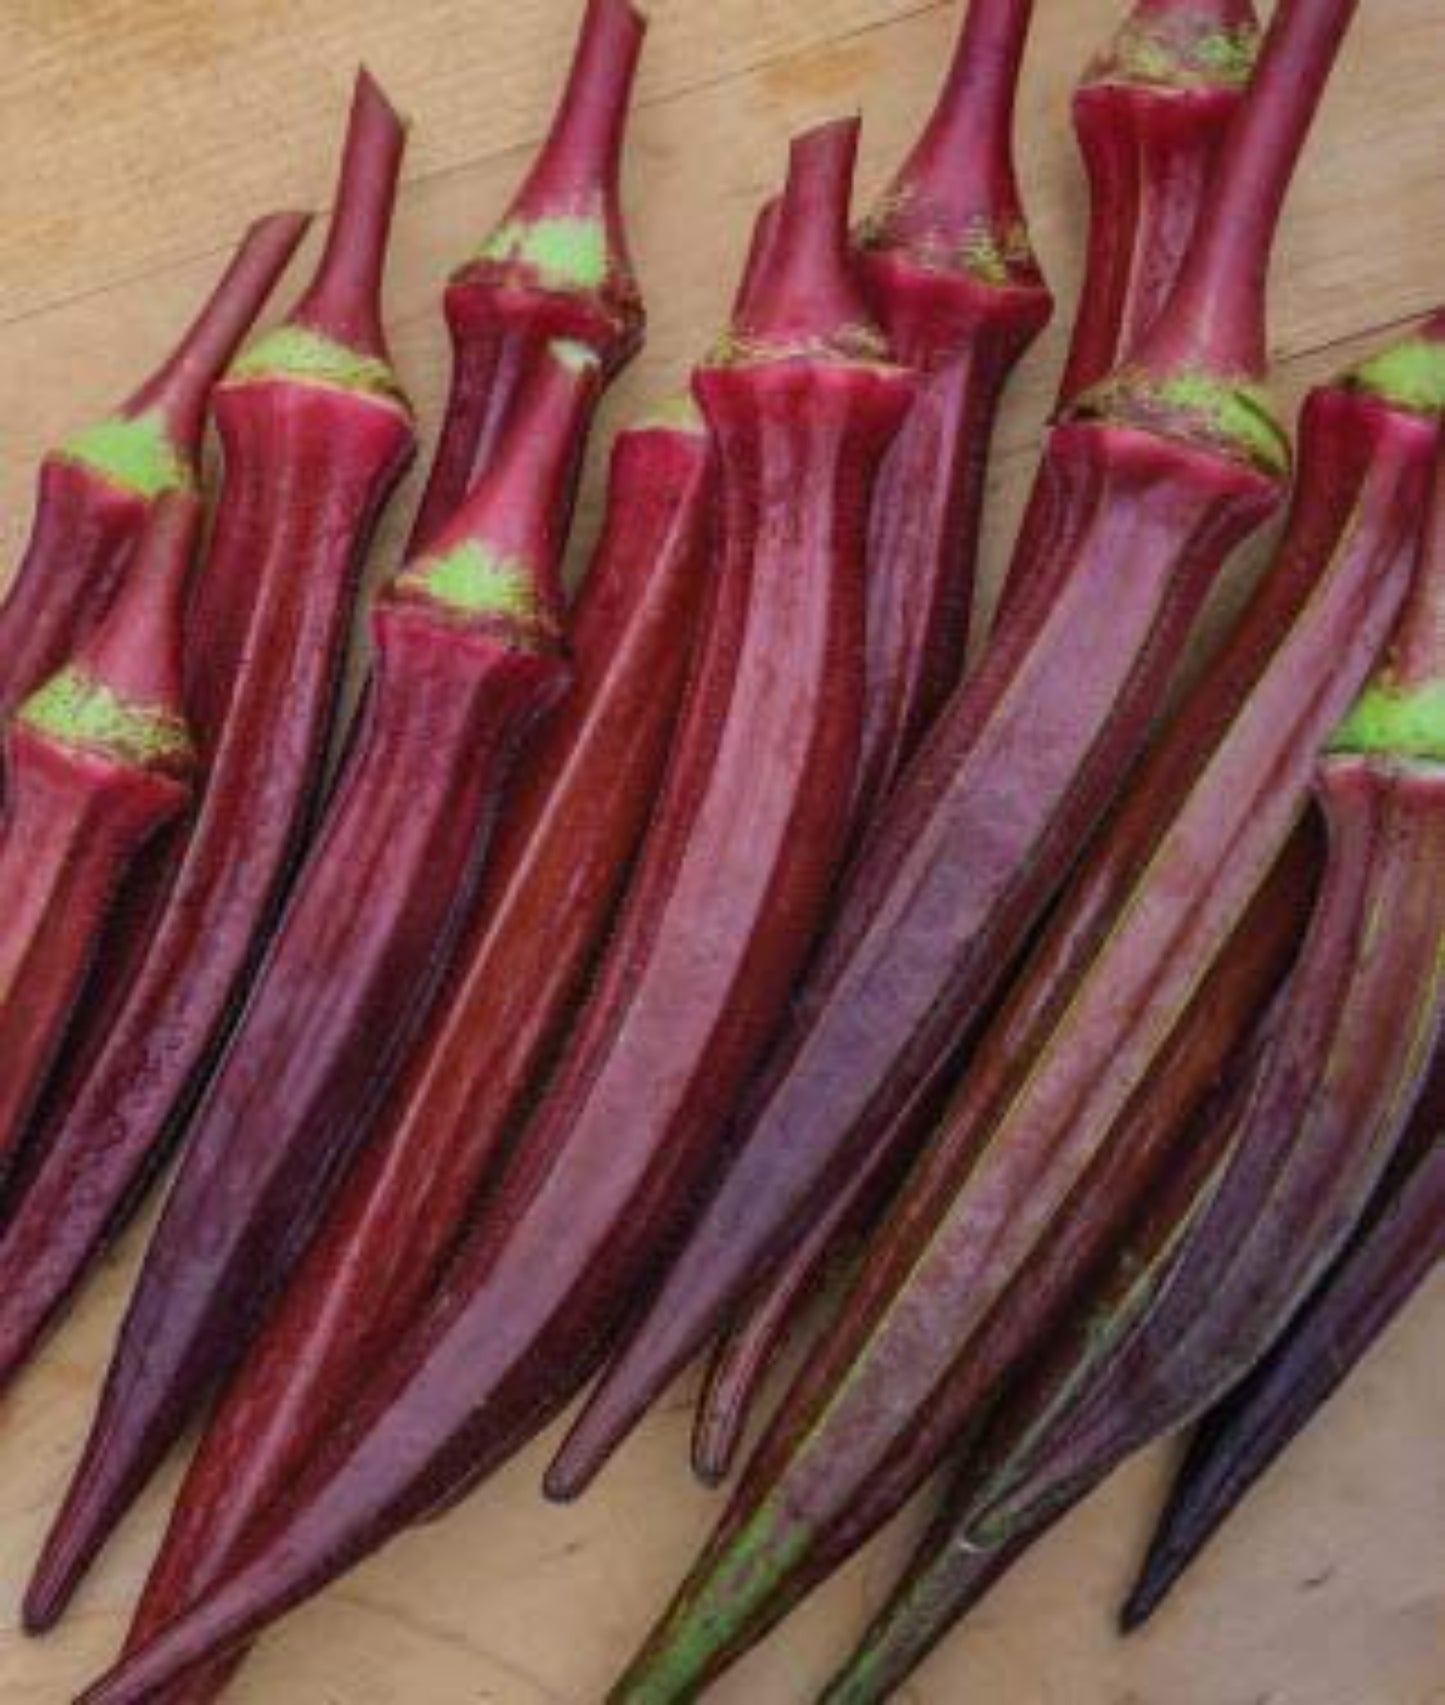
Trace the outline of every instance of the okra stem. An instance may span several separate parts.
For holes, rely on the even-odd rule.
[[[389,362],[382,312],[383,275],[406,137],[405,125],[371,74],[363,68],[357,78],[335,205],[323,253],[312,282],[291,315],[291,324],[307,327],[359,354]]]

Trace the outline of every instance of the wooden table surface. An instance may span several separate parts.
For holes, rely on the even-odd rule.
[[[0,524],[5,562],[23,545],[35,463],[46,447],[130,388],[198,300],[243,223],[261,211],[325,197],[356,63],[364,58],[414,121],[388,298],[395,348],[406,383],[434,428],[447,369],[437,292],[449,266],[496,217],[542,131],[576,21],[566,0],[7,0],[0,12]],[[926,1705],[1445,1705],[1445,1285],[1438,1280],[1148,1634],[1121,1644],[1108,1618],[1144,1539],[1166,1472],[1166,1451],[1133,1466],[1034,1556],[904,1695]],[[689,1379],[580,1508],[558,1513],[537,1497],[545,1441],[442,1525],[401,1541],[271,1638],[235,1693],[239,1705],[578,1705],[597,1700],[703,1536],[716,1507],[684,1470]],[[722,315],[753,207],[777,183],[790,131],[860,105],[865,115],[863,189],[871,192],[917,128],[952,43],[958,7],[911,0],[656,0],[627,177],[637,253],[651,312],[650,344],[607,408],[610,423],[674,388]],[[1445,297],[1445,8],[1440,0],[1367,0],[1291,203],[1278,269],[1272,334],[1286,399]],[[0,1416],[0,1705],[59,1703],[115,1652],[175,1481],[169,1476],[123,1529],[59,1634],[37,1645],[15,1632],[12,1609],[79,1444],[142,1238],[132,1235]],[[1123,0],[1043,0],[1021,101],[1021,152],[1036,241],[1062,303],[1071,301],[1079,273],[1083,195],[1068,124],[1068,89]],[[715,1691],[720,1705],[792,1705],[806,1700],[886,1586],[906,1533],[892,1533]],[[993,480],[985,578],[996,583],[1062,348],[1060,324],[1031,358],[1004,411]],[[375,560],[391,560],[410,501],[395,511]],[[1248,563],[1231,572],[1226,603],[1248,576]]]

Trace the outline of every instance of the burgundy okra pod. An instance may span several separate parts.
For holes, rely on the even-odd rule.
[[[1004,385],[1051,315],[1052,301],[1033,256],[1014,171],[1012,128],[1019,71],[1034,0],[972,0],[951,69],[935,111],[912,153],[857,234],[858,265],[896,359],[920,374],[918,393],[881,470],[870,523],[867,630],[868,686],[859,786],[860,825],[867,822],[964,672],[989,447]]]
[[[505,217],[449,281],[444,305],[453,347],[453,371],[447,407],[426,488],[413,526],[409,554],[418,555],[450,517],[494,454],[528,373],[553,341],[575,341],[595,351],[610,378],[636,353],[643,336],[644,310],[634,277],[621,210],[620,171],[628,108],[647,21],[630,0],[588,0],[568,82],[543,146]]]
[[[488,471],[429,549],[388,586],[372,615],[375,668],[360,725],[351,740],[334,794],[226,1052],[190,1124],[185,1152],[136,1284],[84,1454],[35,1575],[35,1596],[44,1601],[96,1551],[215,1386],[235,1367],[306,1244],[418,1028],[473,900],[492,818],[521,743],[566,690],[560,571],[570,484],[598,387],[598,360],[582,345],[557,344],[535,369]]]
[[[307,215],[286,213],[263,218],[251,227],[200,315],[162,366],[114,413],[73,435],[42,461],[31,535],[13,584],[0,605],[0,716],[8,716],[20,701],[62,666],[93,632],[112,600],[125,565],[155,505],[169,493],[194,491],[211,390],[260,312],[311,221]]]
[[[138,852],[163,824],[185,809],[191,794],[196,758],[183,707],[181,653],[184,594],[199,532],[201,500],[180,489],[155,500],[120,593],[76,657],[22,702],[7,731],[5,757],[6,810],[0,829],[0,891],[7,897],[0,933],[0,1179],[9,1173],[83,987],[108,913]]]
[[[660,783],[707,586],[709,449],[701,415],[687,401],[621,434],[614,447],[605,527],[571,621],[575,684],[535,746],[499,829],[470,936],[438,1002],[435,1034],[424,1038],[312,1249],[219,1408],[184,1484],[129,1638],[136,1647],[223,1577],[350,1409],[376,1368],[436,1290],[484,1185],[545,1079],[605,938]],[[213,1699],[230,1667],[186,1677],[185,1705]]]
[[[852,808],[863,700],[863,568],[867,507],[876,467],[908,404],[910,380],[886,360],[849,270],[846,223],[857,123],[825,126],[796,141],[775,232],[729,336],[694,381],[717,448],[721,514],[720,562],[667,778],[605,960],[549,1091],[429,1309],[353,1404],[349,1427],[325,1441],[319,1457],[238,1569],[134,1658],[150,1689],[242,1639],[496,1466],[556,1413],[595,1367],[666,1235],[706,1175],[733,1099],[779,1014],[821,919]],[[202,1629],[240,1584],[248,1607],[220,1641],[187,1642],[184,1661],[160,1675],[152,1664],[177,1631]],[[274,1569],[278,1540],[294,1567]]]
[[[118,1009],[75,1081],[65,1079],[40,1129],[41,1157],[0,1240],[0,1377],[11,1377],[120,1226],[187,1116],[273,927],[321,786],[357,583],[370,532],[415,447],[412,420],[386,359],[377,300],[404,134],[378,87],[363,74],[358,84],[338,204],[316,279],[290,318],[241,357],[215,395],[227,466],[211,550],[188,613],[187,704],[215,743],[201,750],[208,777],[180,863],[162,897],[158,916],[119,983]],[[57,1599],[31,1605],[37,1624],[59,1612]]]
[[[1092,65],[1074,101],[1075,124],[1089,177],[1092,204],[1088,261],[1058,405],[1061,410],[1109,372],[1152,325],[1178,277],[1199,217],[1210,173],[1252,72],[1259,33],[1251,0],[1141,0],[1108,49]],[[720,1342],[699,1406],[692,1457],[700,1477],[713,1484],[725,1477],[764,1378],[783,1347],[790,1322],[849,1245],[880,1215],[917,1144],[901,1137],[879,1146],[813,1218],[755,1304],[736,1320]],[[1030,530],[1047,527],[1048,465],[1040,470],[1006,595],[1016,596],[1028,566],[1043,555]],[[890,580],[886,563],[875,560],[870,596],[876,608]],[[929,1128],[926,1110],[909,1121],[920,1141]],[[914,494],[900,494],[904,503],[927,515],[930,507]],[[889,462],[898,463],[911,431],[906,428]]]
[[[867,838],[789,1024],[743,1108],[725,1173],[622,1353],[613,1362],[564,1448],[553,1485],[579,1491],[672,1377],[770,1274],[803,1225],[872,1157],[916,1135],[914,1123],[949,1083],[956,1061],[1085,843],[1116,799],[1163,703],[1202,600],[1228,549],[1258,527],[1283,496],[1289,447],[1256,383],[1263,370],[1265,264],[1287,186],[1353,7],[1351,0],[1281,6],[1254,86],[1233,127],[1178,286],[1146,341],[1111,378],[1085,395],[1050,433],[1045,454],[1069,525],[1049,529],[1046,560],[933,731]]]

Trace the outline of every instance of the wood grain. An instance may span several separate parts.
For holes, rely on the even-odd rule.
[[[545,121],[574,22],[574,0],[405,0],[7,0],[0,21],[0,370],[6,377],[0,448],[0,560],[14,562],[26,528],[35,460],[47,445],[126,391],[198,300],[242,223],[268,207],[324,201],[354,63],[365,58],[415,120],[389,297],[398,360],[420,408],[435,424],[447,360],[435,299],[446,271],[499,211]],[[1237,1522],[1190,1590],[1142,1640],[1117,1642],[1109,1618],[1155,1508],[1168,1453],[1137,1463],[1032,1559],[905,1694],[922,1705],[1445,1705],[1444,1282],[1439,1281]],[[685,1475],[688,1380],[589,1500],[567,1513],[544,1507],[535,1492],[546,1441],[444,1523],[404,1540],[269,1640],[235,1696],[239,1705],[578,1705],[597,1700],[702,1537],[716,1507]],[[862,106],[865,116],[864,189],[874,188],[926,110],[956,26],[956,7],[881,0],[657,0],[640,95],[628,190],[653,325],[648,350],[607,408],[610,423],[677,387],[722,315],[753,206],[776,181],[788,132],[818,116]],[[1273,332],[1285,400],[1445,296],[1444,10],[1438,0],[1369,0],[1292,200],[1279,265]],[[63,1702],[114,1653],[175,1482],[173,1472],[129,1523],[57,1637],[34,1645],[14,1632],[13,1606],[80,1441],[142,1238],[133,1233],[0,1417],[0,1692],[3,1705]],[[1081,249],[1082,190],[1067,121],[1067,94],[1081,64],[1120,12],[1121,0],[1044,0],[1021,101],[1021,151],[1037,243],[1063,303],[1073,299]],[[720,1705],[802,1705],[885,1589],[906,1531],[888,1535],[715,1693]],[[999,579],[1067,328],[1063,312],[1008,400],[992,482],[984,580]],[[413,492],[393,517],[375,557],[378,572],[392,560]],[[1215,616],[1237,598],[1261,556],[1233,567]],[[596,512],[598,449],[581,533]]]

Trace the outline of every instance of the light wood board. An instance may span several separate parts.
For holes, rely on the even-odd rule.
[[[324,200],[355,62],[365,59],[415,120],[390,289],[390,318],[406,383],[434,427],[447,366],[436,295],[448,267],[495,218],[542,129],[576,22],[571,0],[8,0],[0,12],[0,557],[12,563],[24,539],[36,457],[131,386],[198,300],[241,224],[266,208]],[[1109,1616],[1142,1545],[1169,1453],[1137,1463],[1036,1554],[906,1693],[921,1705],[1445,1705],[1445,1285],[1438,1281],[1243,1515],[1179,1601],[1142,1639],[1117,1641]],[[545,1441],[443,1524],[399,1543],[269,1640],[235,1695],[239,1705],[578,1705],[597,1700],[679,1575],[717,1508],[684,1471],[689,1378],[586,1502],[563,1514],[537,1497]],[[916,129],[952,41],[957,8],[899,0],[656,0],[629,166],[631,217],[652,320],[649,348],[606,408],[609,425],[676,387],[722,315],[754,205],[777,181],[787,134],[810,120],[860,106],[865,114],[863,190],[870,191]],[[1281,389],[1291,402],[1315,379],[1445,297],[1445,9],[1438,0],[1367,0],[1290,206],[1272,318]],[[112,1546],[60,1634],[37,1645],[15,1633],[12,1610],[79,1445],[142,1237],[133,1233],[0,1417],[0,1703],[62,1702],[115,1651],[175,1482],[167,1475]],[[1073,77],[1120,12],[1121,0],[1043,0],[1021,104],[1021,152],[1037,244],[1063,304],[1071,301],[1079,269],[1083,196],[1066,114]],[[803,1705],[885,1589],[907,1531],[890,1534],[715,1692],[720,1705]],[[1014,387],[1000,431],[986,548],[986,582],[996,584],[1062,349],[1066,311]],[[410,499],[391,517],[376,567],[393,557]],[[1248,577],[1248,563],[1231,572],[1226,604]],[[597,454],[583,529],[595,510]]]

